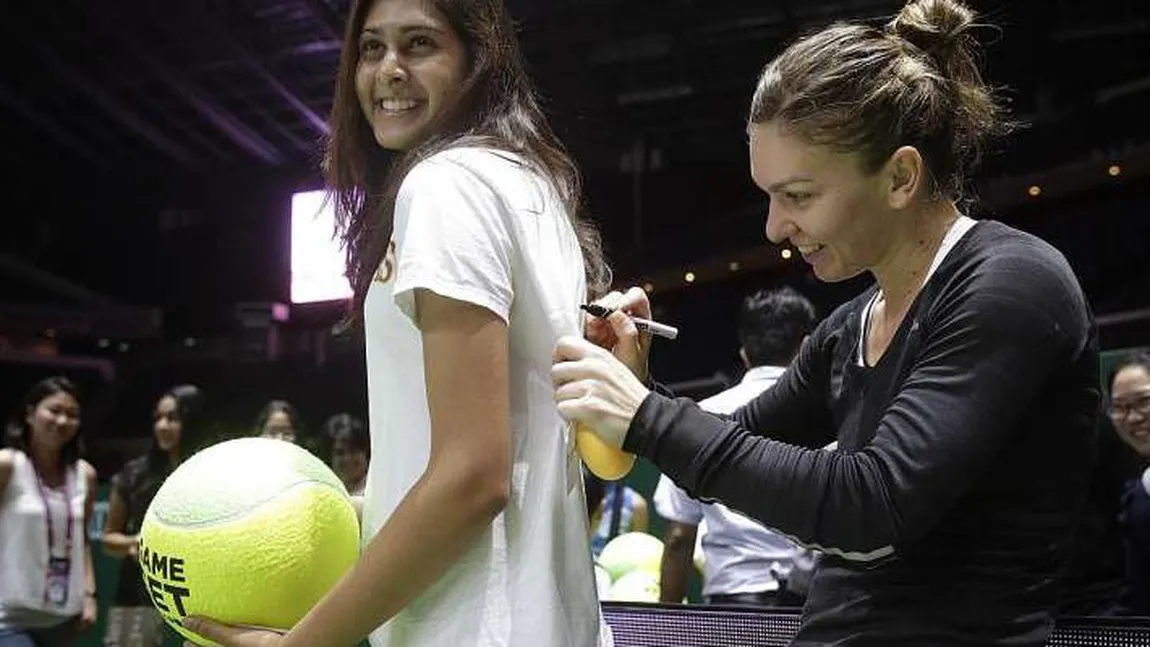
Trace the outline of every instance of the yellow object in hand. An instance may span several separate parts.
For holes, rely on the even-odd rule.
[[[185,616],[199,616],[225,623],[286,631],[297,624],[358,560],[360,535],[355,509],[342,481],[318,458],[293,443],[265,438],[240,438],[210,446],[185,461],[167,477],[147,509],[140,531],[139,558],[143,583],[155,608],[173,629],[199,646],[216,644],[182,627]]]
[[[597,434],[580,423],[576,427],[576,447],[582,459],[592,473],[602,479],[612,481],[621,479],[629,473],[635,462],[637,456],[612,447],[602,441]]]

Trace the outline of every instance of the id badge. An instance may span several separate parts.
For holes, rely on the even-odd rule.
[[[53,557],[49,559],[46,592],[47,601],[51,604],[62,607],[67,601],[70,569],[70,559]]]

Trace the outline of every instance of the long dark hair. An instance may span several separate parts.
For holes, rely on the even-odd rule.
[[[157,403],[165,397],[172,397],[176,404],[176,412],[181,425],[179,448],[179,458],[185,460],[212,440],[204,414],[204,396],[202,390],[193,385],[184,384],[172,387],[157,399]],[[155,474],[163,474],[172,468],[169,455],[161,449],[156,441],[153,433],[152,441],[147,455],[149,471]]]
[[[298,440],[302,439],[304,432],[302,420],[296,408],[289,402],[285,400],[271,400],[260,411],[255,422],[254,435],[258,436],[262,434],[270,418],[277,413],[284,413],[288,418],[293,429],[293,433]]]
[[[360,419],[348,413],[340,413],[332,416],[326,420],[321,428],[316,446],[319,454],[330,466],[336,442],[341,439],[347,440],[353,449],[365,453],[370,459],[371,449],[370,432]]]
[[[6,427],[4,445],[21,451],[31,457],[31,429],[27,421],[28,415],[36,409],[43,400],[59,393],[67,393],[79,402],[80,398],[77,387],[67,378],[59,376],[45,378],[33,385],[26,394],[17,410],[13,414]],[[83,444],[79,430],[71,439],[61,447],[59,458],[59,466],[64,468],[77,462],[83,455]]]
[[[436,122],[433,135],[406,152],[389,152],[378,146],[360,107],[355,82],[359,56],[358,40],[373,0],[353,0],[337,77],[324,169],[339,233],[346,251],[347,275],[354,289],[353,319],[358,319],[370,284],[384,258],[391,240],[396,196],[404,178],[418,163],[443,150],[459,146],[480,145],[518,154],[549,179],[567,207],[582,248],[589,292],[592,296],[604,293],[611,280],[597,230],[582,215],[582,188],[579,170],[547,122],[524,66],[512,21],[502,0],[433,0],[433,4],[464,43],[469,57],[469,70],[456,103]]]

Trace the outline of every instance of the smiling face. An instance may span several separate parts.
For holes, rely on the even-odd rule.
[[[1111,394],[1111,416],[1120,437],[1141,456],[1150,458],[1150,371],[1144,366],[1134,364],[1123,368],[1115,374]]]
[[[171,453],[178,449],[182,435],[182,422],[179,412],[178,404],[175,398],[169,395],[161,398],[157,404],[154,413],[154,436],[158,447],[162,452]]]
[[[269,416],[261,432],[262,437],[282,440],[295,443],[295,430],[291,418],[288,413],[281,411],[276,411]]]
[[[455,102],[466,78],[468,64],[466,48],[447,20],[436,10],[430,0],[376,0],[367,14],[360,36],[356,74],[356,90],[361,110],[372,129],[376,142],[385,149],[401,151],[410,149],[428,137],[436,123]]]
[[[60,391],[43,398],[28,412],[25,420],[31,433],[29,441],[31,445],[52,452],[58,452],[78,434],[80,423],[80,404],[70,393]]]
[[[332,468],[339,476],[346,486],[351,487],[361,482],[366,475],[369,462],[368,453],[356,447],[350,438],[341,435],[334,440],[332,448]]]
[[[770,198],[766,230],[767,239],[776,244],[787,242],[796,248],[820,280],[830,282],[845,280],[877,265],[888,252],[898,219],[892,206],[888,168],[867,175],[857,157],[803,141],[774,122],[752,125],[750,132],[751,173],[755,182]]]

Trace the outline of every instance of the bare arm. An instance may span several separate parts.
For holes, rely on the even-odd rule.
[[[698,526],[669,520],[664,536],[664,547],[661,564],[660,602],[680,603],[686,594],[687,584],[693,565],[693,553]]]
[[[352,645],[396,614],[446,572],[507,504],[511,460],[507,328],[502,319],[485,308],[449,299],[421,289],[416,291],[416,305],[424,346],[424,361],[431,426],[431,451],[427,469],[366,548],[358,563],[338,584],[286,637],[285,644],[315,647]]]
[[[646,500],[640,496],[636,496],[632,512],[630,523],[630,530],[637,532],[647,532],[649,525],[649,506]]]
[[[102,538],[102,543],[105,554],[119,558],[127,557],[135,559],[136,555],[138,536],[125,534],[127,519],[127,504],[117,490],[113,488],[110,495],[108,513]]]

